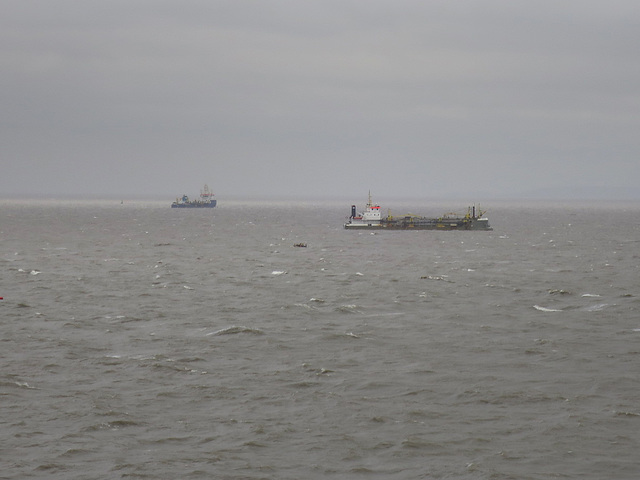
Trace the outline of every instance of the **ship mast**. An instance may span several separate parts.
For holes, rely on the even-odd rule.
[[[206,200],[210,200],[213,195],[213,194],[210,190],[207,184],[205,184],[203,190],[201,190],[201,195],[200,193],[201,198]]]

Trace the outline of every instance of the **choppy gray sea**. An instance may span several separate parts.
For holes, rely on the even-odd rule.
[[[169,209],[169,202],[71,201],[0,201],[0,377],[0,478],[5,479],[528,479],[638,479],[640,474],[640,204],[486,204],[493,232],[353,232],[341,228],[351,206],[317,202],[227,202],[220,198],[216,210]],[[407,203],[393,209],[436,215],[465,205]]]

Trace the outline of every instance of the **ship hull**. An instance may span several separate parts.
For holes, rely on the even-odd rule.
[[[487,222],[482,219],[474,221],[467,221],[463,220],[457,221],[443,221],[436,219],[425,219],[420,221],[404,221],[400,220],[384,221],[378,224],[353,223],[347,223],[344,225],[345,229],[372,230],[439,230],[443,231],[460,230],[469,230],[490,231],[494,229],[489,226]]]
[[[171,206],[171,208],[212,208],[216,207],[218,201],[214,200],[208,203],[176,203],[174,202]]]

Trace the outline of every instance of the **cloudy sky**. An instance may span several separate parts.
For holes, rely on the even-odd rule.
[[[219,197],[365,197],[369,189],[379,196],[497,198],[595,191],[640,197],[640,6],[639,0],[455,0],[3,0],[0,4],[0,197],[19,195],[62,195],[169,196],[196,192],[207,182]]]

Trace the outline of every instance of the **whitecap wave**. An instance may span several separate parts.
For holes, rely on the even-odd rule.
[[[420,279],[435,280],[440,281],[444,281],[450,283],[454,283],[446,277],[448,276],[446,275],[427,275],[425,276],[421,276]]]
[[[357,309],[359,308],[357,305],[353,304],[349,304],[347,305],[341,305],[335,309],[337,310],[335,311],[346,313],[362,313]]]
[[[601,311],[607,307],[609,306],[609,304],[603,303],[604,304],[599,304],[591,306],[587,308],[586,307],[586,311],[592,312]]]
[[[295,307],[299,307],[308,310],[312,310],[313,308],[309,305],[302,303],[297,303],[292,305]]]
[[[565,295],[569,294],[569,292],[565,290],[561,289],[553,289],[548,291],[548,293],[552,295],[560,294],[561,295]]]
[[[544,312],[559,312],[563,310],[558,309],[554,309],[540,306],[538,305],[534,305],[533,308],[535,308],[537,310]]]
[[[262,330],[250,328],[245,326],[237,326],[233,325],[216,331],[207,333],[206,336],[213,336],[228,335],[233,334],[244,333],[263,334]]]
[[[17,381],[13,383],[19,387],[29,389],[36,389],[36,387],[34,387],[25,382],[23,382]]]

